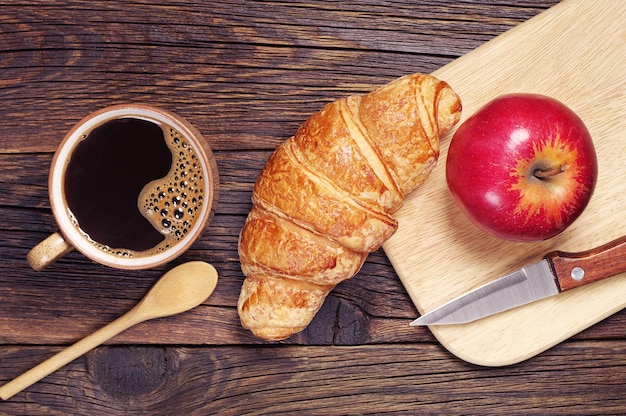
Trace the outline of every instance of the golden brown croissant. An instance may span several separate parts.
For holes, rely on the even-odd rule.
[[[377,250],[396,230],[397,222],[391,215],[401,207],[405,195],[417,187],[429,174],[436,163],[439,152],[439,137],[458,122],[461,112],[461,100],[447,84],[429,75],[413,74],[398,79],[366,95],[346,97],[331,103],[305,121],[293,137],[282,144],[270,158],[255,184],[252,198],[253,207],[240,234],[239,251],[242,270],[246,276],[238,302],[238,309],[242,325],[265,340],[280,340],[304,329],[322,305],[328,293],[340,282],[356,274],[370,252]]]

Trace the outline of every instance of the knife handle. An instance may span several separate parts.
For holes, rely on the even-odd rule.
[[[562,291],[570,290],[575,288],[613,276],[626,271],[626,235],[620,238],[596,248],[587,251],[576,253],[568,253],[559,251],[551,252],[544,257],[550,261]]]

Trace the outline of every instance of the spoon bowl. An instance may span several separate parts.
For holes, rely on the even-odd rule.
[[[129,313],[134,312],[147,319],[153,319],[178,314],[194,308],[206,300],[212,293],[217,285],[218,275],[214,267],[207,263],[199,261],[193,261],[181,265],[169,271],[152,287],[148,293]]]

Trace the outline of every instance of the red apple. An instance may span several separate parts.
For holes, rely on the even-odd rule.
[[[450,144],[446,168],[447,183],[453,199],[474,224],[483,230],[503,239],[518,241],[541,241],[557,235],[570,225],[585,209],[594,191],[597,177],[597,158],[591,137],[583,122],[571,109],[555,99],[542,95],[518,93],[500,96],[487,104],[463,123],[458,129]]]

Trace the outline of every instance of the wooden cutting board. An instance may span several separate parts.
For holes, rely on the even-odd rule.
[[[438,70],[433,74],[449,83],[463,100],[463,121],[494,97],[509,92],[527,92],[548,95],[564,102],[582,118],[594,139],[599,162],[599,176],[596,190],[586,210],[572,226],[555,238],[539,243],[511,243],[490,237],[471,225],[450,198],[445,181],[445,164],[451,133],[442,139],[442,149],[438,165],[428,180],[408,198],[398,216],[400,229],[383,247],[399,276],[420,313],[427,312],[464,292],[510,272],[530,262],[539,260],[545,253],[553,250],[584,251],[626,234],[626,12],[624,0],[587,1],[583,0],[566,0]],[[441,344],[458,357],[472,363],[488,366],[508,365],[530,358],[618,311],[626,306],[626,273],[610,279],[468,324],[447,326],[434,326],[430,328]]]

